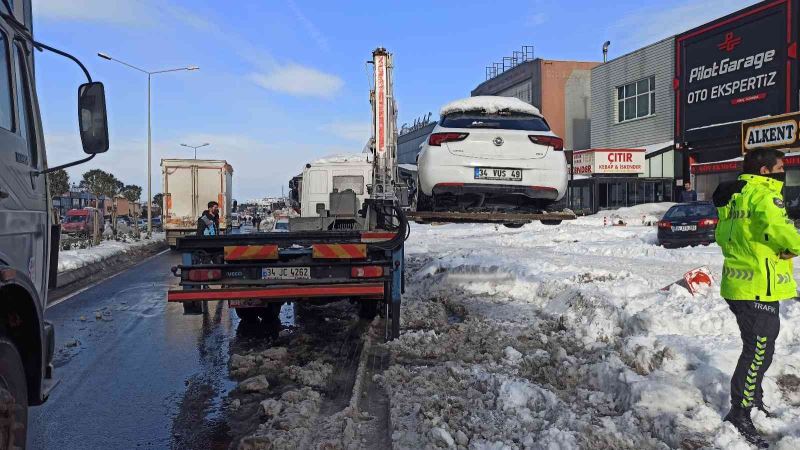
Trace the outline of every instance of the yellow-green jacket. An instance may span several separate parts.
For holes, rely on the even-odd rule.
[[[793,276],[793,264],[791,259],[781,259],[780,254],[786,251],[800,256],[800,235],[786,214],[781,191],[784,183],[773,178],[746,174],[739,177],[738,181],[720,184],[714,194],[714,203],[718,210],[719,220],[716,230],[716,241],[721,248],[725,259],[721,284],[721,297],[730,300],[753,300],[765,302],[779,301],[796,297],[796,283]]]

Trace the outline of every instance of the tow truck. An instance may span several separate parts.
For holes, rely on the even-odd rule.
[[[318,217],[293,217],[289,219],[289,232],[276,232],[214,236],[188,236],[177,239],[176,250],[182,254],[181,264],[172,268],[173,274],[180,279],[178,286],[167,293],[168,302],[182,302],[187,313],[203,312],[210,301],[226,301],[243,321],[275,321],[284,302],[320,302],[348,300],[359,303],[359,316],[372,319],[383,308],[386,340],[399,337],[399,321],[404,269],[404,244],[410,230],[402,208],[408,202],[407,184],[399,182],[397,160],[396,104],[393,94],[392,55],[380,47],[372,53],[373,85],[370,94],[373,122],[373,135],[370,143],[371,161],[373,165],[371,184],[367,186],[368,196],[360,205],[355,191],[331,192],[329,202],[317,209]]]

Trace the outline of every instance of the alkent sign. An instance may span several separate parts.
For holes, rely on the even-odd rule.
[[[798,127],[800,124],[800,112],[781,115],[742,122],[742,149],[743,153],[762,148],[789,149],[800,146],[800,142],[798,142]]]

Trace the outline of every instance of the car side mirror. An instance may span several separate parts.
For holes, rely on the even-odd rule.
[[[92,155],[106,152],[109,148],[109,143],[107,117],[106,103],[105,99],[104,86],[101,82],[91,82],[80,85],[78,91],[78,106],[80,135],[84,152]]]

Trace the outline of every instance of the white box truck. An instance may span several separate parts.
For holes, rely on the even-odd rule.
[[[164,197],[163,202],[163,222],[169,247],[174,247],[178,237],[196,232],[198,218],[207,207],[208,202],[215,201],[219,203],[220,227],[226,234],[230,228],[230,215],[232,207],[232,184],[233,168],[225,160],[167,159],[162,159],[161,163],[163,179],[162,184]]]

